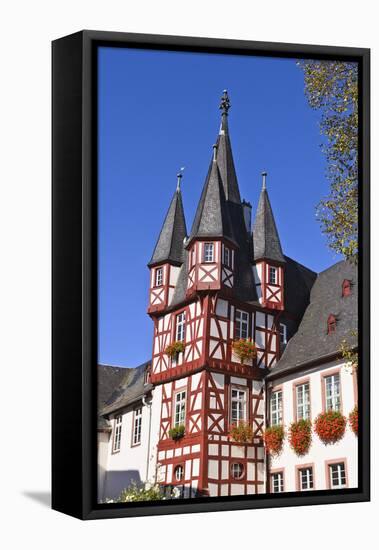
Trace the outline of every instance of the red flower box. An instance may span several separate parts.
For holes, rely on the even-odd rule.
[[[254,359],[257,355],[256,346],[255,344],[250,338],[246,339],[241,338],[233,341],[232,346],[233,351],[239,358],[242,366],[246,360]]]
[[[230,431],[229,435],[232,440],[237,443],[251,443],[253,436],[253,431],[251,426],[245,422],[241,421],[237,424],[231,424]]]
[[[356,405],[353,410],[350,412],[349,417],[349,423],[352,430],[357,437],[358,433],[358,408]]]
[[[321,441],[325,444],[333,444],[340,440],[343,436],[345,432],[346,425],[347,419],[338,411],[331,410],[324,413],[319,414],[315,420],[314,425],[314,429]]]
[[[283,443],[285,435],[283,426],[279,425],[275,425],[267,428],[264,433],[263,437],[265,446],[267,451],[271,454],[276,456],[279,455],[283,447]]]
[[[290,445],[294,451],[298,456],[302,456],[308,453],[312,440],[312,433],[311,422],[308,420],[303,419],[292,423],[289,429],[289,441]]]

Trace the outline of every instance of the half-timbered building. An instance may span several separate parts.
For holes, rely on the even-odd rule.
[[[139,382],[138,397],[128,381],[117,388],[102,412],[112,428],[104,469],[113,474],[104,474],[101,490],[102,497],[114,497],[124,488],[127,475],[120,484],[109,481],[116,469],[132,472],[138,480],[157,482],[170,489],[177,485],[184,497],[199,495],[220,496],[255,494],[267,491],[267,460],[262,437],[267,420],[266,376],[275,371],[285,348],[297,331],[309,303],[311,290],[317,277],[314,272],[284,254],[267,190],[267,173],[262,173],[262,187],[253,226],[251,204],[241,198],[232,152],[228,123],[230,104],[228,93],[224,92],[221,102],[221,123],[191,229],[187,234],[180,175],[149,264],[150,278],[148,311],[153,325],[153,343],[150,361],[138,370]],[[234,340],[250,341],[255,343],[255,354],[242,362],[233,345]],[[135,429],[136,411],[140,411],[142,433],[139,459],[127,432]],[[231,436],[231,428],[244,423],[252,428],[248,442],[235,441]]]

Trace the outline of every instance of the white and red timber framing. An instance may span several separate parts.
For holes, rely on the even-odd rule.
[[[151,272],[148,312],[153,322],[153,341],[151,358],[141,371],[140,381],[117,389],[101,411],[102,423],[99,429],[103,446],[102,457],[104,475],[99,482],[99,499],[116,496],[133,477],[121,476],[117,484],[107,488],[107,472],[117,469],[134,472],[138,469],[137,459],[141,462],[137,481],[152,481],[168,487],[179,486],[183,497],[256,494],[270,491],[270,465],[263,444],[263,430],[270,421],[269,404],[276,368],[282,378],[296,366],[296,360],[281,369],[280,360],[285,356],[309,306],[317,274],[283,254],[279,236],[267,191],[265,171],[253,228],[250,223],[251,205],[241,199],[234,164],[228,126],[230,101],[226,90],[221,99],[221,125],[191,230],[187,235],[181,189],[181,173],[148,268]],[[133,422],[135,407],[150,407],[148,415],[142,417],[143,435],[138,457],[135,449],[127,448],[122,460],[115,451],[113,435],[115,419],[123,414]],[[256,345],[256,357],[242,363],[231,347],[236,338],[251,339]],[[253,432],[251,443],[237,443],[230,438],[231,425],[241,420],[249,424]],[[297,369],[292,378],[302,378],[309,367],[314,370],[324,368],[325,362],[316,359],[311,366],[303,361],[303,369]],[[167,346],[179,341],[183,343],[183,350],[170,357],[166,352]],[[335,276],[337,284],[344,268],[348,273],[340,281],[356,279],[356,271],[342,267]],[[184,424],[184,435],[178,439],[170,437],[170,430],[178,424]],[[329,361],[336,361],[338,346],[334,341]],[[324,314],[340,314],[336,309]]]

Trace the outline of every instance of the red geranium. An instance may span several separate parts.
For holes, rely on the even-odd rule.
[[[306,455],[310,447],[312,439],[311,430],[311,422],[308,420],[303,419],[292,423],[289,429],[289,442],[292,448],[298,456]]]
[[[315,420],[314,425],[314,429],[321,441],[325,444],[333,444],[340,440],[344,436],[347,421],[345,417],[338,411],[329,410],[329,411],[319,414]]]
[[[230,434],[229,432],[230,437],[234,442],[239,443],[251,443],[253,436],[253,431],[251,426],[246,422],[241,421],[237,424],[232,424],[230,428]]]
[[[355,435],[358,435],[358,408],[356,405],[353,410],[350,412],[349,417],[349,423],[351,428]]]
[[[233,352],[238,356],[240,360],[243,366],[245,360],[249,360],[255,358],[257,353],[255,344],[250,338],[246,339],[241,338],[233,341],[232,346]]]
[[[268,427],[265,431],[263,436],[264,442],[266,449],[269,453],[273,455],[277,455],[281,452],[285,435],[283,426],[279,425]]]

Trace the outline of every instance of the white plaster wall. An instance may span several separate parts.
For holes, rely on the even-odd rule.
[[[321,442],[316,434],[312,431],[312,444],[307,454],[299,458],[290,447],[286,437],[281,455],[271,459],[271,469],[284,468],[284,491],[296,491],[296,466],[314,463],[314,489],[327,489],[326,471],[325,462],[331,460],[345,458],[347,465],[348,487],[352,488],[358,485],[357,439],[347,423],[346,431],[342,440],[332,445],[325,445]],[[339,361],[326,364],[325,366],[307,370],[295,375],[289,376],[275,380],[273,388],[282,386],[283,396],[283,421],[286,429],[294,419],[293,383],[305,377],[310,378],[311,406],[311,418],[312,422],[322,410],[322,375],[331,369],[341,366],[340,374],[342,402],[342,412],[347,418],[355,405],[353,375],[348,367]]]
[[[98,431],[98,458],[97,462],[98,466],[97,474],[98,474],[97,488],[98,500],[100,501],[104,499],[104,484],[106,475],[107,465],[108,451],[108,447],[110,439],[110,432],[102,431]]]

